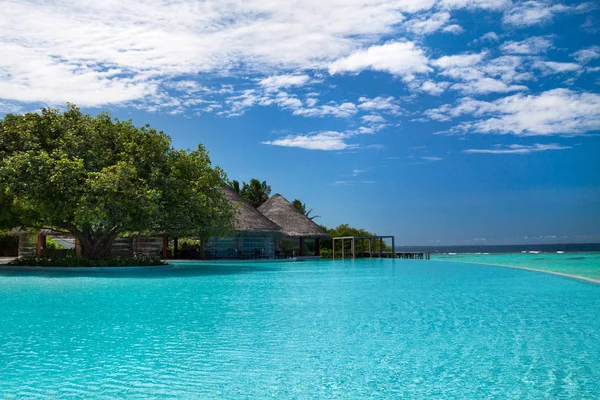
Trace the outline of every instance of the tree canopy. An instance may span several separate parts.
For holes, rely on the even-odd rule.
[[[189,235],[205,237],[231,229],[233,209],[220,189],[224,184],[225,174],[219,167],[213,167],[206,151],[200,144],[196,150],[178,150],[172,147],[170,139],[167,135],[148,126],[136,127],[132,122],[113,119],[108,112],[92,116],[83,113],[75,105],[69,105],[65,112],[48,108],[42,109],[40,113],[29,113],[22,115],[9,114],[0,120],[0,228],[47,228],[72,234],[80,240],[84,257],[95,258],[109,255],[112,244],[119,233]]]
[[[306,204],[301,201],[302,200],[296,199],[291,203],[300,211],[300,212],[308,218],[312,220],[316,219],[321,217],[316,215],[314,216],[309,215],[313,212],[313,209],[307,210],[306,208]]]
[[[228,185],[231,188],[243,198],[249,202],[256,208],[257,208],[269,199],[271,191],[271,186],[265,181],[261,181],[257,179],[253,178],[248,183],[244,182],[241,187],[239,181],[235,180],[229,182]]]

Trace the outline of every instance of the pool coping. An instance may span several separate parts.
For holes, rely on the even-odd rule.
[[[459,263],[479,265],[495,267],[509,268],[542,273],[554,275],[568,278],[573,279],[580,280],[600,285],[600,279],[598,279],[577,275],[569,274],[553,271],[537,269],[526,267],[506,265],[475,262],[458,261],[444,260],[430,260],[436,262],[442,262]]]

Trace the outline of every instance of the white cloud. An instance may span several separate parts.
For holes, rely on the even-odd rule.
[[[475,154],[528,154],[534,152],[539,152],[556,150],[560,150],[571,149],[571,146],[562,146],[558,144],[554,143],[552,144],[536,144],[528,146],[526,145],[520,145],[516,144],[503,146],[504,145],[496,145],[490,149],[471,149],[463,150],[464,153]]]
[[[75,3],[59,0],[44,2],[33,0],[4,0],[0,17],[0,45],[2,49],[0,60],[0,98],[28,102],[64,103],[70,101],[89,106],[139,101],[152,103],[158,107],[165,97],[163,85],[175,78],[206,73],[226,75],[234,71],[268,74],[278,71],[302,71],[314,68],[323,68],[333,61],[344,57],[368,43],[376,43],[382,35],[388,35],[404,18],[401,12],[427,9],[433,6],[433,2],[380,0],[374,2],[365,0],[345,1],[290,0],[284,3],[271,0],[209,0],[205,1],[179,0],[175,2],[158,1],[81,0]]]
[[[330,102],[330,103],[322,105],[305,108],[298,108],[294,110],[293,114],[296,115],[310,117],[323,117],[330,116],[342,118],[347,118],[352,116],[358,112],[358,110],[355,104],[350,102],[346,102],[339,104],[334,102]]]
[[[10,113],[12,114],[19,113],[23,111],[22,107],[16,104],[8,102],[5,102],[0,100],[0,114],[6,114]]]
[[[419,35],[424,35],[431,34],[437,31],[443,27],[448,22],[450,18],[450,14],[447,12],[440,12],[430,15],[426,15],[422,17],[413,18],[404,24],[406,29],[415,33]]]
[[[483,77],[478,79],[462,83],[457,83],[452,85],[451,88],[466,94],[478,94],[501,93],[506,93],[527,90],[528,88],[522,85],[508,85],[500,80],[487,77]]]
[[[439,3],[440,7],[444,9],[459,9],[463,8],[472,9],[497,10],[504,9],[511,2],[508,0],[440,0]]]
[[[537,61],[533,63],[533,67],[541,70],[544,75],[555,74],[570,72],[576,72],[582,69],[581,65],[574,63],[563,62],[541,61]]]
[[[293,147],[311,150],[320,150],[327,151],[352,149],[358,147],[357,145],[347,143],[346,140],[353,135],[335,131],[324,131],[305,135],[291,135],[272,141],[266,141],[261,143],[268,145],[287,147]]]
[[[386,121],[382,116],[373,114],[369,114],[371,115],[365,115],[361,117],[361,119],[363,122],[372,123],[385,123]]]
[[[425,156],[423,156],[419,158],[427,162],[435,162],[443,160],[443,158],[439,157]]]
[[[550,2],[532,0],[516,4],[504,14],[503,21],[504,23],[518,27],[526,27],[551,21],[555,14],[570,11],[569,7],[559,4],[552,5]]]
[[[460,34],[464,32],[464,30],[460,25],[456,24],[451,24],[453,25],[449,25],[443,28],[442,31],[446,33],[451,33],[456,35]]]
[[[272,91],[276,91],[282,88],[296,87],[304,85],[310,81],[310,76],[302,74],[300,75],[281,75],[268,77],[263,79],[259,81],[259,84],[267,90]]]
[[[533,37],[520,41],[512,41],[506,42],[501,46],[501,50],[506,53],[517,54],[537,54],[546,52],[553,45],[551,39],[547,37]]]
[[[521,64],[521,59],[517,57],[505,56],[483,62],[487,54],[486,52],[475,54],[461,54],[449,56],[443,56],[432,63],[441,69],[439,74],[458,81],[450,86],[451,89],[460,91],[466,94],[474,94],[505,93],[509,92],[527,90],[526,86],[513,83],[532,78],[530,74],[519,71]]]
[[[376,111],[382,112],[394,115],[401,115],[401,108],[395,101],[394,97],[391,96],[387,97],[379,96],[374,98],[360,97],[359,100],[358,108],[363,111],[369,112]]]
[[[464,122],[451,129],[448,133],[484,133],[511,134],[519,136],[537,136],[560,135],[566,136],[579,135],[600,130],[600,94],[586,92],[582,93],[567,89],[554,89],[534,95],[517,94],[489,102],[465,99],[455,107],[445,106],[426,111],[424,115],[437,120],[448,120],[465,114],[474,117],[474,121]]]
[[[434,61],[433,64],[437,66],[442,68],[461,67],[465,67],[472,66],[481,62],[486,55],[486,52],[475,54],[463,54],[448,56],[444,56]]]
[[[420,85],[420,90],[435,96],[442,94],[448,87],[450,84],[447,82],[442,81],[438,82],[437,82],[429,80],[424,82],[423,82],[421,86]]]
[[[584,64],[589,62],[595,59],[600,58],[600,46],[593,46],[588,48],[579,50],[571,55],[579,62]]]
[[[497,42],[500,40],[499,36],[494,32],[488,32],[479,39],[480,41]]]
[[[428,60],[423,50],[418,47],[412,42],[406,41],[400,42],[389,42],[383,45],[370,47],[367,49],[356,51],[349,56],[340,59],[334,62],[329,65],[329,72],[333,74],[347,72],[359,72],[367,69],[387,72],[394,75],[400,76],[409,81],[413,79],[415,74],[428,73],[431,69],[428,65]]]
[[[373,169],[372,167],[368,167],[370,168],[360,169],[354,169],[352,173],[352,176],[359,176],[357,175],[362,174],[369,171]]]
[[[333,182],[333,185],[340,186],[352,186],[356,184],[371,184],[376,183],[376,181],[370,180],[359,180],[361,181],[353,180],[339,180],[341,181],[337,181]]]

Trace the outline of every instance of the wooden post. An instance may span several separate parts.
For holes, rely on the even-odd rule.
[[[336,255],[335,250],[335,238],[332,238],[332,258],[334,261],[335,257],[335,253]]]
[[[42,250],[46,248],[46,235],[42,234],[39,234],[37,239],[36,250],[36,257],[41,257],[42,255]]]
[[[315,256],[320,256],[320,239],[318,238],[316,238],[314,244],[315,242]]]
[[[396,258],[395,243],[395,238],[396,237],[392,236],[392,257],[395,258]]]
[[[379,238],[380,244],[380,253],[379,258],[382,258],[383,256],[383,238]]]
[[[168,238],[167,234],[163,233],[162,236],[162,252],[161,250],[162,259],[168,259]]]
[[[346,258],[345,257],[345,253],[344,240],[343,238],[341,239],[342,245],[342,259]]]
[[[178,243],[178,237],[174,237],[174,257],[176,260],[179,256]]]
[[[77,237],[75,240],[75,252],[77,256],[81,256],[82,251],[81,247],[81,243],[79,239]]]
[[[299,255],[300,257],[304,256],[304,239],[305,238],[301,237],[299,239]]]
[[[356,245],[354,236],[351,240],[352,250],[352,258],[355,259],[356,255]]]

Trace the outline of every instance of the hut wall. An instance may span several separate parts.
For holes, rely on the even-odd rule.
[[[206,243],[206,254],[218,259],[235,258],[246,258],[255,257],[274,259],[275,246],[275,242],[272,236],[237,236],[235,237],[217,237],[209,239]]]
[[[38,235],[28,234],[19,235],[18,253],[19,257],[35,257],[36,255],[37,243]]]
[[[133,238],[127,237],[123,237],[121,238],[117,238],[114,242],[112,248],[112,255],[122,257],[133,257],[134,253],[134,245]]]
[[[135,239],[133,248],[135,254],[146,255],[156,257],[160,257],[162,250],[162,237],[152,237],[140,236]]]

